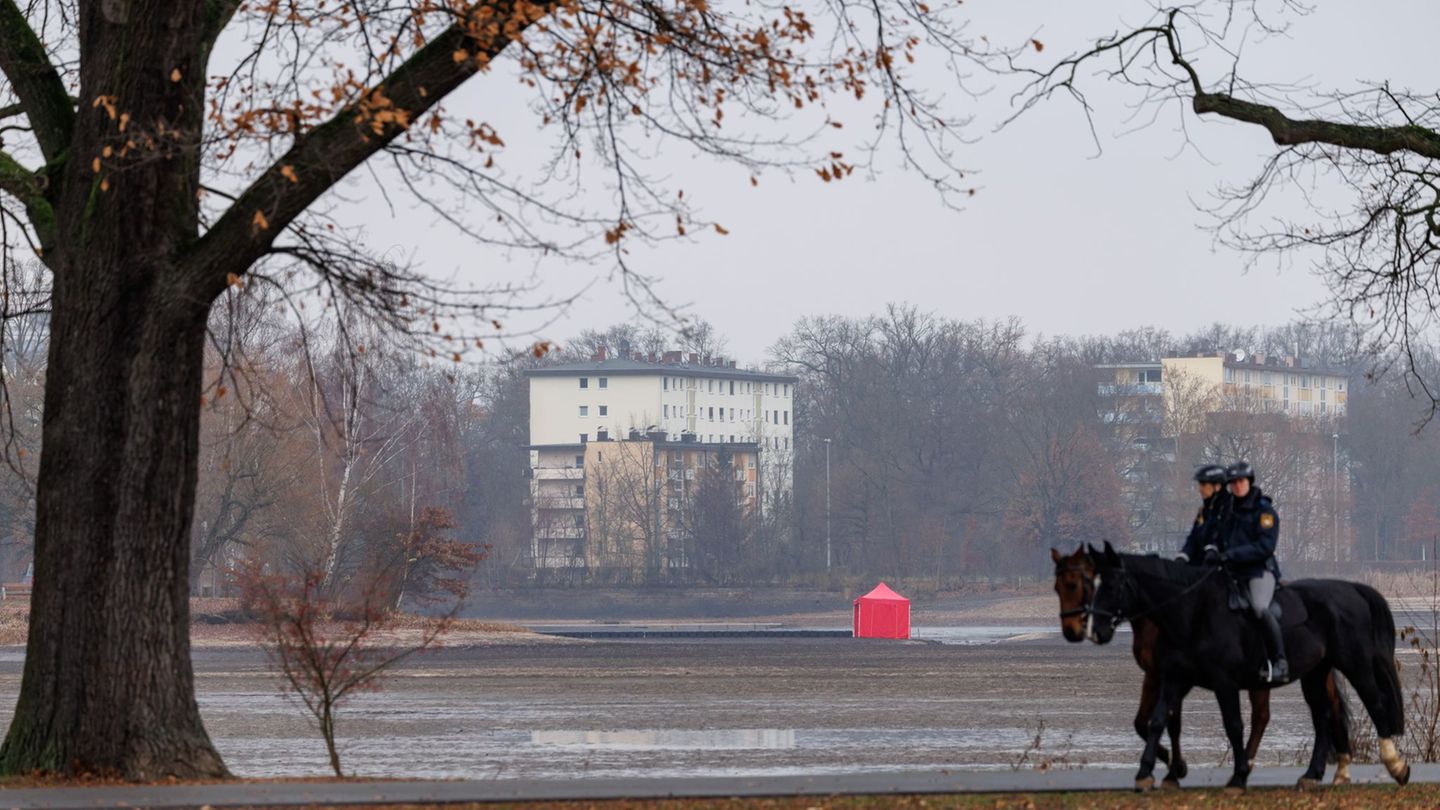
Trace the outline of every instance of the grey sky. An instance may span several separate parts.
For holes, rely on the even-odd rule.
[[[1098,157],[1076,106],[1064,101],[1045,106],[1001,132],[991,131],[1009,107],[1003,88],[979,101],[955,98],[978,117],[971,134],[981,139],[960,152],[959,162],[978,171],[979,192],[963,213],[946,209],[918,176],[892,164],[877,177],[825,185],[812,175],[766,174],[754,189],[741,169],[710,164],[679,148],[664,168],[729,235],[635,249],[634,266],[660,277],[660,295],[717,325],[741,359],[754,360],[800,316],[834,313],[856,316],[878,311],[887,302],[910,302],[957,319],[1022,317],[1033,334],[1108,333],[1148,323],[1182,332],[1218,319],[1245,324],[1277,324],[1324,299],[1324,287],[1303,262],[1278,270],[1272,261],[1244,275],[1242,257],[1213,245],[1194,206],[1222,181],[1243,181],[1273,147],[1257,128],[1187,116],[1186,125],[1196,148],[1184,148],[1174,114],[1143,130],[1122,136],[1134,92],[1096,79],[1089,84],[1103,151]],[[1328,2],[1311,15],[1295,21],[1290,40],[1270,40],[1244,54],[1242,73],[1253,79],[1307,83],[1318,89],[1351,89],[1363,81],[1389,80],[1397,86],[1433,87],[1432,33],[1440,29],[1440,3]],[[1147,3],[1024,2],[983,0],[964,3],[973,33],[1006,43],[1033,33],[1047,46],[1036,65],[1147,15]],[[532,261],[482,249],[438,227],[418,236],[408,215],[405,224],[379,219],[371,235],[381,247],[392,234],[396,247],[436,270],[482,281],[530,269]],[[615,283],[601,283],[544,335],[553,338],[631,318],[631,310]],[[549,292],[562,295],[608,267],[566,267],[541,261],[537,266]],[[477,99],[495,88],[477,87]]]

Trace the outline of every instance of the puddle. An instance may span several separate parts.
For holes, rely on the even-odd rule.
[[[531,744],[539,746],[617,750],[781,750],[795,748],[795,731],[791,729],[738,729],[704,730],[663,729],[655,730],[578,731],[564,730],[532,731]]]

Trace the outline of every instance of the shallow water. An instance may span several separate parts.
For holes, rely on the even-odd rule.
[[[1140,679],[1126,643],[1070,645],[1051,635],[1028,641],[1039,627],[1009,626],[950,632],[911,642],[855,641],[850,639],[651,641],[461,648],[423,657],[389,675],[379,692],[360,694],[340,709],[340,750],[348,774],[421,778],[539,778],[583,775],[651,777],[1030,767],[1134,767],[1141,748],[1131,729]],[[298,704],[283,696],[261,653],[248,650],[198,650],[196,660],[198,698],[206,726],[230,768],[240,776],[325,775],[329,769],[323,745]],[[1276,694],[1272,725],[1260,758],[1263,764],[1291,764],[1311,736],[1298,688]],[[1227,751],[1212,697],[1198,692],[1186,705],[1186,752],[1192,765],[1215,765]],[[19,661],[0,661],[0,722],[7,721],[19,678]]]

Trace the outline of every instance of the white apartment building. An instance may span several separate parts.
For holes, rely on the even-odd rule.
[[[794,480],[789,462],[794,446],[794,415],[796,377],[735,368],[735,362],[670,352],[660,356],[606,357],[603,351],[592,360],[530,370],[530,467],[535,534],[531,549],[537,567],[575,567],[583,564],[586,520],[584,460],[589,442],[637,438],[692,446],[698,449],[734,446],[739,450],[758,451],[764,486],[791,489]]]

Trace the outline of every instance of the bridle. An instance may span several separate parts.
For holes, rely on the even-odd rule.
[[[1078,573],[1090,591],[1089,599],[1079,607],[1060,611],[1059,615],[1062,620],[1074,616],[1084,616],[1086,621],[1085,637],[1093,637],[1093,623],[1096,618],[1108,619],[1113,630],[1124,621],[1145,617],[1183,598],[1199,588],[1217,571],[1221,570],[1220,566],[1210,567],[1205,574],[1189,585],[1165,599],[1143,610],[1128,615],[1121,611],[1109,611],[1101,608],[1097,605],[1101,576],[1097,570],[1092,576],[1083,565],[1057,563],[1055,568],[1057,577],[1063,573],[1072,572]],[[1117,570],[1128,576],[1133,576],[1132,572],[1126,571],[1123,565]]]
[[[1062,620],[1075,616],[1084,616],[1086,625],[1085,637],[1093,637],[1093,623],[1096,617],[1109,620],[1112,628],[1116,627],[1125,619],[1121,615],[1099,608],[1097,602],[1101,577],[1098,573],[1092,574],[1087,571],[1087,565],[1063,564],[1056,562],[1056,576],[1069,572],[1078,573],[1084,584],[1090,591],[1089,597],[1078,607],[1060,611],[1059,616]]]

